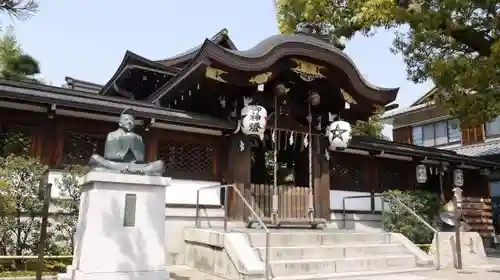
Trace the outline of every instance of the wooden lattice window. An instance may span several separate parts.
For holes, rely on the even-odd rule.
[[[412,182],[416,181],[415,173],[415,166],[411,163],[402,161],[387,159],[382,160],[377,160],[378,171],[379,181],[379,186],[376,192],[381,192],[391,190],[411,190],[414,188],[414,184]]]
[[[463,196],[479,197],[489,197],[490,195],[489,185],[489,181],[487,176],[481,174],[479,170],[462,169],[463,171],[464,185],[461,187],[464,191]],[[453,179],[453,171],[450,171],[451,174],[449,175],[450,179],[450,186],[452,185]]]
[[[163,160],[165,164],[165,171],[167,176],[178,177],[182,177],[188,179],[210,179],[214,177],[214,171],[213,162],[215,153],[212,144],[206,143],[194,143],[166,140],[168,141],[160,141],[158,154],[159,158]]]
[[[32,133],[32,129],[29,127],[17,125],[0,125],[0,156],[5,157],[12,154],[30,156],[33,142]]]
[[[330,189],[335,190],[360,191],[370,191],[370,188],[368,186],[364,186],[364,183],[363,176],[363,163],[361,157],[357,155],[336,153],[330,159]]]
[[[105,135],[103,134],[90,133],[84,132],[68,131],[67,136],[64,143],[63,153],[61,163],[62,166],[73,165],[87,165],[91,155],[96,154],[103,155],[104,153]]]

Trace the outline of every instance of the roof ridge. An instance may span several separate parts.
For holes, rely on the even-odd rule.
[[[233,41],[230,38],[228,29],[224,28],[218,32],[210,38],[205,38],[216,44],[219,44],[225,40],[227,41],[231,49],[236,50],[237,50],[237,48]],[[188,49],[184,51],[168,57],[158,60],[154,61],[160,63],[172,60],[179,59],[183,57],[189,57],[185,60],[189,60],[191,58],[188,56],[193,56],[200,50],[203,45],[203,43]],[[173,63],[180,63],[183,61],[181,61]]]
[[[438,90],[437,86],[434,86],[430,89],[424,94],[410,105],[409,107],[413,107],[414,106],[423,104],[426,99],[430,96],[436,91]]]

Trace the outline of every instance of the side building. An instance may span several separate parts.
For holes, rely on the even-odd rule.
[[[480,158],[495,161],[500,161],[500,116],[490,122],[483,124],[468,126],[461,125],[460,120],[452,117],[444,109],[437,106],[434,101],[434,96],[438,91],[437,87],[432,89],[406,108],[401,108],[385,113],[383,117],[384,122],[393,126],[392,134],[394,142],[409,144],[425,147],[431,147],[455,152],[458,154]],[[493,217],[497,233],[500,233],[500,172],[496,171],[489,173],[490,182],[489,190],[492,201]]]

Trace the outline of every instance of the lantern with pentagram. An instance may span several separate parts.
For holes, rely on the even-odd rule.
[[[338,150],[344,150],[347,146],[352,137],[351,132],[351,126],[348,122],[344,121],[335,121],[328,126],[326,130],[326,136],[330,144],[329,149],[333,151]]]
[[[257,105],[248,105],[243,108],[241,112],[241,120],[240,122],[241,126],[241,130],[245,135],[254,136],[258,136],[262,141],[264,137],[264,133],[266,129],[267,121],[267,111],[264,107]]]

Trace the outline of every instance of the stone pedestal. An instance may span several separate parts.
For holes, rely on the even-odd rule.
[[[489,263],[488,262],[481,236],[476,232],[461,232],[460,237],[462,261],[463,266],[481,265]],[[430,250],[430,254],[433,255],[435,260],[437,255],[436,247],[436,243],[439,242],[441,268],[452,267],[456,264],[456,251],[455,232],[440,232],[438,241],[435,235]]]
[[[75,235],[75,248],[72,271],[68,271],[73,280],[160,280],[164,280],[169,277],[165,269],[165,187],[169,185],[170,178],[155,176],[147,176],[109,173],[101,172],[90,172],[83,179],[83,192],[81,198],[77,231]]]

